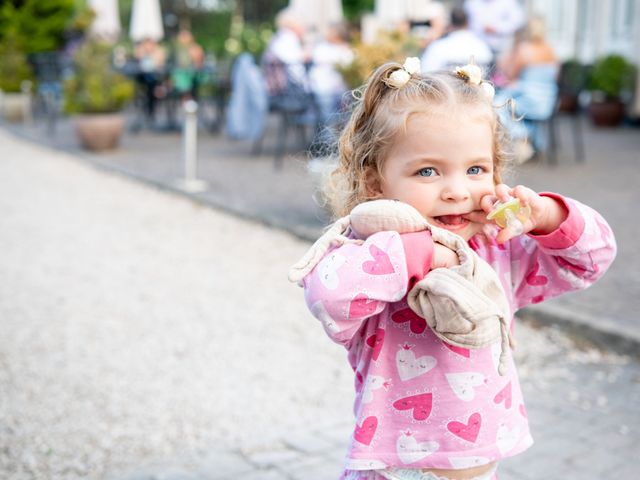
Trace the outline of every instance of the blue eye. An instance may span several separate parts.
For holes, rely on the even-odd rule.
[[[435,171],[434,168],[430,167],[426,167],[421,169],[416,173],[420,176],[426,177],[430,177],[435,175]]]
[[[478,175],[484,172],[484,167],[474,166],[468,169],[467,173],[473,175]]]

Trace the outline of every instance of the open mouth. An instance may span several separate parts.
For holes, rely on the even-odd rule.
[[[440,216],[431,217],[434,219],[437,226],[440,226],[450,230],[454,230],[463,228],[471,222],[462,215],[444,215]]]

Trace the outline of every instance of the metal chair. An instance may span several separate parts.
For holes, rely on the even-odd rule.
[[[286,148],[287,135],[290,129],[295,129],[300,139],[300,144],[306,148],[308,144],[306,132],[307,127],[311,127],[315,131],[318,121],[318,115],[314,97],[305,84],[305,80],[293,75],[290,66],[280,61],[273,59],[267,59],[262,61],[262,70],[267,88],[269,104],[269,112],[278,115],[280,119],[274,157],[274,165],[276,169],[282,168],[282,162]],[[252,153],[259,154],[262,150],[264,134],[254,142]],[[304,69],[306,75],[309,66]]]
[[[548,67],[531,67],[522,74],[526,77],[526,73],[533,73],[533,81],[527,81],[528,91],[516,100],[524,103],[524,108],[520,111],[531,135],[536,153],[542,153],[551,165],[557,164],[557,151],[559,144],[558,123],[558,115],[560,111],[560,93],[564,91],[566,80],[562,67],[557,75],[555,85],[550,85],[546,82],[537,84],[535,75],[545,71],[552,72]],[[574,148],[574,157],[577,162],[584,162],[584,145],[579,108],[572,113],[572,129]]]

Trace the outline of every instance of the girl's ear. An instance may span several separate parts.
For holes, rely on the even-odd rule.
[[[373,199],[382,198],[383,195],[382,192],[381,178],[379,173],[374,169],[370,168],[365,175],[365,182],[366,194],[369,199]]]

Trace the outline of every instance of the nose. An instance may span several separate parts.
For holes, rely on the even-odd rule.
[[[470,191],[464,178],[460,178],[457,176],[449,178],[443,186],[441,193],[442,200],[453,202],[467,201],[470,197]]]

